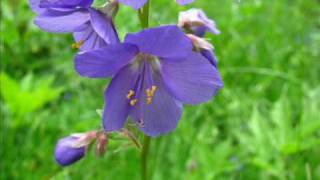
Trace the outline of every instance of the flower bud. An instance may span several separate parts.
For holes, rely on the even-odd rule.
[[[201,38],[192,34],[187,34],[187,35],[192,42],[195,48],[197,49],[201,49],[210,50],[214,49],[213,45],[203,38]]]
[[[196,35],[200,37],[202,37],[204,36],[206,32],[210,32],[214,34],[220,34],[220,32],[216,27],[216,25],[214,21],[208,18],[204,12],[202,10],[198,9],[190,9],[190,10],[182,12],[180,12],[179,17],[178,26],[184,29],[189,32],[191,32]]]
[[[96,150],[96,154],[99,156],[103,156],[106,151],[108,143],[108,137],[106,133],[102,133],[98,136],[97,141]]]
[[[88,132],[90,133],[78,134],[74,134],[70,136],[60,139],[57,144],[55,150],[55,158],[58,163],[62,166],[67,166],[72,164],[84,157],[87,149],[87,147],[96,137],[96,132]]]
[[[206,58],[213,66],[217,67],[217,59],[214,52],[214,48],[213,45],[203,38],[201,38],[192,34],[187,34],[187,35],[192,42],[193,46],[194,46],[195,50],[196,51],[202,54],[202,56]]]

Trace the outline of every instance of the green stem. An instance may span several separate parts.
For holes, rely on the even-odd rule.
[[[142,180],[146,180],[150,179],[148,177],[148,171],[147,162],[149,150],[149,147],[151,138],[149,136],[145,135],[144,137],[144,141],[142,150],[141,155],[141,178]]]
[[[150,143],[151,139],[149,136],[145,135],[144,136],[144,140],[141,155],[141,179],[144,180],[148,180],[148,156]],[[152,0],[148,0],[148,1],[144,6],[143,8],[139,9],[138,13],[141,25],[142,28],[145,29],[149,27],[149,17],[150,1]]]

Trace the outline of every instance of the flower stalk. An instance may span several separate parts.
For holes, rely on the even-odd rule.
[[[148,180],[148,156],[151,137],[144,135],[144,139],[141,154],[141,179],[144,180]],[[142,28],[145,29],[149,27],[149,14],[150,4],[150,0],[140,9],[139,9],[138,13],[141,25]]]
[[[149,149],[151,138],[149,136],[145,135],[144,134],[144,139],[143,146],[141,154],[141,178],[142,180],[146,180],[150,179],[148,177],[148,157]]]

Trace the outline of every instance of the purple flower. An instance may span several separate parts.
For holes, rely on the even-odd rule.
[[[220,32],[217,28],[215,22],[207,17],[205,13],[200,9],[190,9],[190,10],[182,12],[180,12],[179,17],[179,24],[178,22],[179,27],[180,27],[192,32],[194,34],[200,37],[202,37],[204,36],[206,32],[210,32],[214,34],[220,34]]]
[[[209,50],[207,49],[201,49],[200,54],[201,52],[202,56],[206,58],[213,66],[217,67],[218,63],[217,57],[216,56],[214,52],[214,49]]]
[[[192,3],[194,0],[176,0],[177,3],[181,5],[184,5]]]
[[[205,39],[192,34],[187,34],[187,35],[191,40],[195,48],[195,51],[201,53],[201,55],[205,57],[213,66],[217,67],[217,59],[214,53],[214,47],[207,41]]]
[[[193,34],[189,34],[188,36],[192,41],[197,51],[203,55],[213,66],[217,67],[217,59],[215,55],[213,46],[212,45],[208,46],[209,43],[204,39],[202,38],[205,34],[206,32],[210,32],[214,34],[220,34],[220,32],[216,27],[216,25],[214,21],[209,19],[208,18],[202,10],[198,9],[190,9],[190,10],[182,12],[179,15],[179,19],[178,26],[182,28],[187,32]]]
[[[80,134],[76,134],[60,139],[57,144],[55,150],[55,158],[58,163],[62,166],[67,166],[72,164],[78,161],[85,156],[86,151],[87,147],[92,141],[92,140],[96,138],[96,132],[88,132],[90,133]]]
[[[30,0],[30,5],[32,8],[38,15],[35,20],[35,24],[45,31],[56,33],[66,33],[73,32],[76,43],[72,45],[75,48],[80,48],[81,51],[85,51],[102,47],[112,43],[118,43],[119,39],[116,31],[113,24],[112,17],[104,14],[90,7],[93,0]]]
[[[128,6],[130,6],[135,9],[138,9],[144,6],[145,3],[149,1],[147,0],[117,0],[120,2]],[[176,0],[177,3],[181,5],[185,5],[193,2],[195,0]]]
[[[219,89],[223,87],[223,83],[218,70],[214,67],[201,55],[192,51],[193,47],[191,41],[177,26],[170,25],[156,28],[147,29],[135,34],[127,34],[124,44],[115,44],[96,50],[80,54],[75,58],[75,68],[80,75],[93,78],[100,78],[113,77],[111,82],[105,93],[105,104],[103,118],[103,123],[105,131],[115,131],[123,128],[129,115],[139,126],[142,131],[148,135],[153,136],[157,136],[171,131],[175,129],[181,116],[184,103],[189,104],[198,104],[207,101],[213,97]]]

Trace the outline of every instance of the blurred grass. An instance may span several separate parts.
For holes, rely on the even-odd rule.
[[[236,1],[232,0],[198,0],[193,4],[186,7],[179,7],[171,0],[153,0],[151,19],[151,26],[176,23],[178,12],[195,6],[204,9],[210,17],[215,19],[222,34],[218,36],[207,36],[214,44],[219,61],[219,67],[225,82],[225,87],[214,100],[196,107],[187,106],[179,126],[175,132],[153,140],[150,163],[152,170],[152,176],[154,180],[174,179],[320,179],[320,84],[320,2],[315,0],[271,0],[267,1],[257,0]],[[33,14],[25,1],[5,0],[1,3],[1,26],[0,30],[1,70],[9,78],[1,78],[1,119],[0,174],[2,179],[139,179],[139,152],[133,148],[125,146],[125,142],[111,141],[108,152],[104,158],[99,159],[90,152],[87,158],[70,167],[62,169],[54,162],[53,153],[56,140],[73,132],[86,131],[100,126],[100,119],[95,110],[103,106],[103,92],[108,80],[89,80],[78,76],[73,70],[72,59],[75,52],[71,49],[72,39],[69,35],[53,35],[41,31],[32,24]],[[134,32],[139,30],[138,20],[133,10],[127,7],[122,7],[115,21],[122,38],[128,32]],[[29,83],[31,90],[23,91],[24,81],[30,74],[34,74]],[[15,91],[6,84],[10,78],[17,87]],[[57,97],[47,99],[47,95],[61,89]],[[39,82],[46,79],[52,79],[52,83],[45,85]],[[30,110],[29,104],[35,104],[34,101],[41,104]]]

